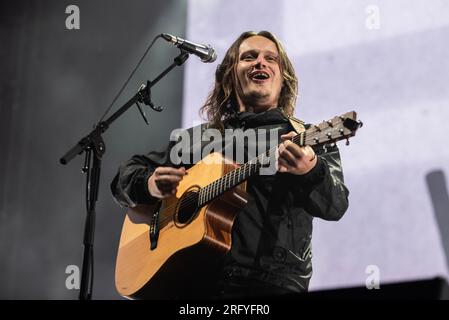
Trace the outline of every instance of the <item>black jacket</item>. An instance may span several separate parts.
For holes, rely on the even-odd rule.
[[[241,278],[258,280],[298,292],[307,290],[312,271],[311,259],[312,219],[317,217],[327,220],[340,220],[348,206],[348,191],[344,184],[338,148],[334,145],[314,150],[318,156],[317,165],[307,174],[300,176],[287,173],[277,173],[273,175],[259,175],[248,180],[247,191],[252,196],[246,207],[238,214],[233,226],[231,251],[225,258],[222,280],[224,283],[237,281]],[[111,185],[111,190],[117,202],[124,206],[132,207],[137,204],[150,203],[156,201],[147,191],[147,180],[157,166],[184,166],[188,169],[192,164],[176,163],[170,153],[176,141],[174,141],[162,152],[151,152],[146,155],[136,155],[120,166],[119,171]],[[225,122],[225,128],[256,129],[278,130],[278,136],[293,130],[289,122],[277,108],[258,114],[247,112],[236,114]],[[189,140],[192,153],[203,150],[207,143],[197,141]],[[221,146],[223,151],[236,147],[228,143]],[[247,154],[251,142],[246,142],[244,148]],[[196,128],[203,132],[206,126]],[[260,144],[263,135],[258,135]],[[267,150],[271,144],[266,143]],[[192,134],[192,128],[187,131]]]

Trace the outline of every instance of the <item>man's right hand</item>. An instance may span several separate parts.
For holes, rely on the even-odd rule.
[[[164,199],[176,194],[179,183],[187,172],[184,167],[177,169],[170,167],[157,167],[154,172],[148,179],[148,190],[151,195],[156,198],[160,199]]]

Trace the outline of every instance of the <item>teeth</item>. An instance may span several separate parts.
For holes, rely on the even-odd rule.
[[[261,72],[257,72],[258,73],[254,73],[252,76],[252,78],[255,78],[260,80],[261,79],[267,79],[270,77],[265,73]]]

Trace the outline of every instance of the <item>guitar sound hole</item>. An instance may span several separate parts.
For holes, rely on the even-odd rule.
[[[195,217],[198,210],[198,192],[194,191],[189,191],[184,193],[179,202],[177,213],[177,222],[181,224],[185,224],[190,222]]]

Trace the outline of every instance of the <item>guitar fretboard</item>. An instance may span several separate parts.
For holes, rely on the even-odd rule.
[[[229,190],[243,182],[253,175],[259,174],[262,167],[266,167],[270,165],[271,161],[275,161],[275,152],[277,152],[277,146],[249,161],[238,168],[229,172],[222,177],[216,180],[210,184],[202,188],[199,192],[198,206],[200,207],[221,195],[225,192]],[[304,146],[305,140],[305,131],[293,137],[292,142],[300,146]]]
[[[324,121],[318,125],[311,126],[310,128],[292,138],[292,142],[301,147],[307,146],[318,146],[336,142],[347,138],[347,145],[349,142],[348,138],[354,136],[356,131],[362,124],[360,121],[356,121],[357,115],[355,111],[351,111],[339,116],[337,116],[327,121]],[[243,182],[252,176],[260,173],[260,169],[270,165],[275,158],[278,146],[276,146],[239,167],[229,172],[220,178],[208,185],[200,189],[198,196],[198,206],[200,207],[221,195],[227,191]]]

